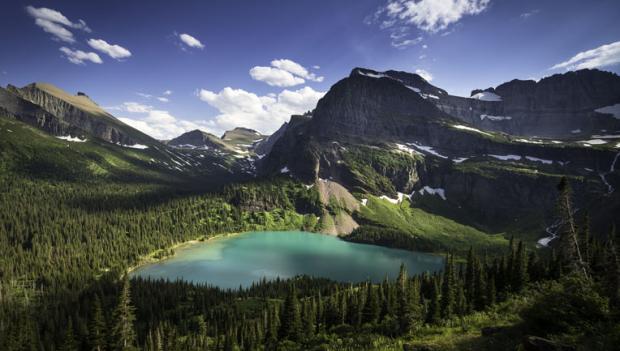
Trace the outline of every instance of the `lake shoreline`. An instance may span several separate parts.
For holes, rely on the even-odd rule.
[[[235,232],[233,233],[225,233],[215,234],[211,236],[207,236],[203,235],[190,240],[177,243],[163,249],[159,249],[152,251],[145,255],[141,256],[136,264],[129,266],[126,270],[125,274],[129,274],[146,265],[162,262],[171,258],[177,255],[176,249],[200,243],[203,243],[218,239],[237,236],[248,232]],[[166,254],[160,257],[156,257],[156,254],[173,250],[172,254]]]

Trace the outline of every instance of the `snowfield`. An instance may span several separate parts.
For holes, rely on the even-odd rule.
[[[85,142],[88,140],[86,139],[81,139],[77,137],[65,136],[57,136],[56,138],[67,141],[74,142]]]
[[[509,116],[495,116],[491,115],[481,114],[480,117],[481,120],[487,119],[491,121],[499,121],[510,120],[513,118]]]
[[[469,97],[473,99],[484,101],[502,101],[502,98],[498,95],[491,92],[481,92]]]
[[[616,104],[596,109],[595,112],[614,115],[612,116],[615,117],[613,118],[620,119],[620,104]]]
[[[419,192],[422,196],[423,195],[427,193],[431,195],[436,195],[443,199],[443,200],[447,200],[446,196],[445,195],[445,190],[442,188],[432,188],[428,186],[424,186]]]
[[[478,129],[463,125],[454,125],[451,127],[453,127],[457,129],[471,131],[479,133],[484,135],[491,136],[492,136],[492,134],[482,131]]]

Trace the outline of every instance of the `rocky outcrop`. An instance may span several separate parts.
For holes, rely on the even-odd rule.
[[[270,153],[273,147],[278,140],[285,134],[289,122],[285,122],[278,130],[269,136],[260,141],[256,143],[254,150],[255,153],[259,155],[266,155]]]
[[[35,104],[65,124],[81,130],[96,137],[112,143],[130,145],[152,141],[151,138],[124,124],[100,108],[85,95],[70,95],[57,88],[48,84],[34,83],[21,88],[9,86],[7,90],[23,99]]]

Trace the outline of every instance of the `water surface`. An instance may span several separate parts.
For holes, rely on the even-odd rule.
[[[407,267],[409,274],[440,270],[443,265],[443,258],[437,255],[347,242],[336,237],[297,231],[287,232],[250,232],[228,237],[223,237],[185,246],[176,250],[176,255],[163,261],[143,266],[133,272],[132,276],[150,277],[155,279],[162,278],[173,280],[180,279],[227,288],[246,287],[263,278],[272,279],[277,277],[288,278],[303,274],[318,277],[324,277],[343,282],[358,282],[370,279],[375,282],[380,282],[386,275],[395,279],[402,261]]]

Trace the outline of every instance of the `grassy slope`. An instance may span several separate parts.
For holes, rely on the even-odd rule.
[[[359,214],[361,221],[396,230],[418,238],[438,244],[439,246],[460,251],[465,250],[472,246],[483,249],[493,249],[497,247],[505,247],[507,241],[502,235],[489,235],[472,227],[461,224],[447,218],[429,213],[421,209],[411,207],[410,202],[406,200],[397,205],[373,196],[368,196],[367,205],[361,207]]]

